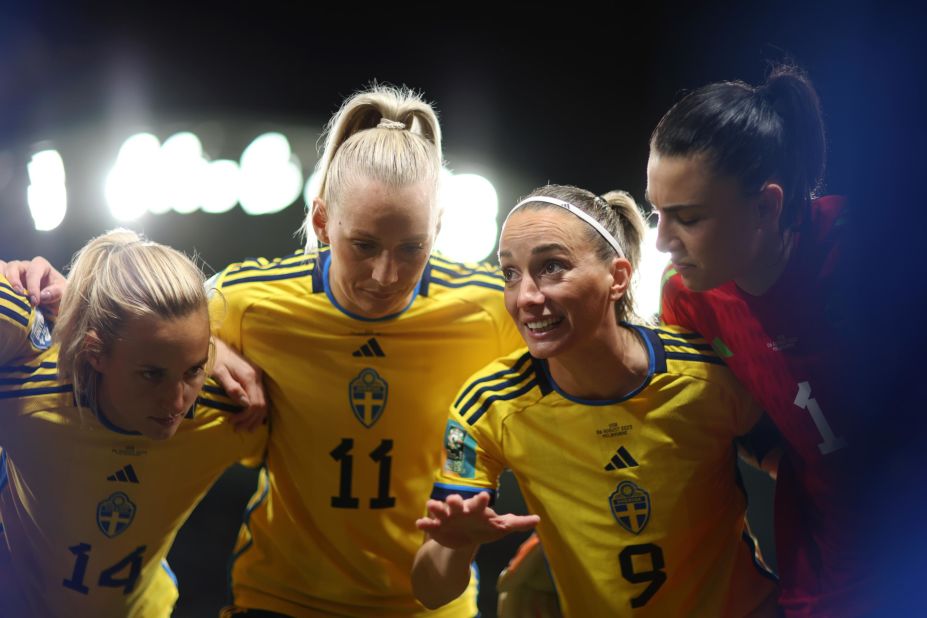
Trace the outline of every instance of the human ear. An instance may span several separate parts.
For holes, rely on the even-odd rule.
[[[103,365],[102,342],[97,334],[94,330],[90,330],[84,335],[83,346],[84,352],[91,367],[99,373],[103,373]]]
[[[617,301],[624,296],[630,286],[633,270],[630,261],[625,258],[619,258],[615,257],[612,261],[611,267],[612,281],[610,288],[610,298],[613,302]]]
[[[312,202],[311,220],[313,228],[317,238],[326,244],[330,244],[330,238],[327,230],[327,226],[329,219],[327,210],[327,206],[324,201],[319,197],[315,197]]]
[[[774,227],[778,230],[778,225],[782,214],[784,198],[784,192],[782,186],[775,182],[769,182],[760,190],[757,206],[757,213],[761,222],[764,227]]]

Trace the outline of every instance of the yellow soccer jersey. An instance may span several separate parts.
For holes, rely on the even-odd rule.
[[[213,303],[223,318],[219,335],[263,369],[271,405],[272,429],[265,470],[246,516],[236,550],[232,574],[234,602],[238,606],[270,610],[294,616],[313,616],[325,612],[346,616],[473,616],[477,611],[472,594],[437,612],[426,612],[413,597],[409,572],[422,537],[413,522],[422,515],[435,468],[440,462],[440,442],[447,408],[462,380],[492,359],[516,349],[522,342],[504,309],[501,277],[491,266],[466,266],[432,256],[410,305],[400,314],[377,320],[364,319],[340,309],[327,284],[328,249],[281,259],[248,261],[229,267],[215,279],[219,293]]]
[[[169,616],[178,595],[176,581],[164,559],[178,530],[207,489],[228,465],[249,457],[257,465],[266,445],[267,429],[235,433],[227,417],[235,408],[216,386],[208,386],[173,438],[159,442],[122,430],[88,408],[77,409],[72,386],[57,379],[57,346],[51,345],[45,320],[0,278],[0,522],[3,532],[0,536],[0,616],[127,616],[144,618]]]
[[[657,330],[636,326],[650,354],[649,376],[642,386],[618,401],[584,401],[562,393],[552,379],[545,361],[535,359],[524,349],[487,366],[468,381],[453,402],[445,433],[445,456],[431,496],[439,500],[455,492],[466,497],[485,490],[494,493],[503,468],[514,471],[530,512],[542,517],[538,529],[566,616],[743,616],[760,605],[774,590],[773,577],[755,561],[752,541],[745,529],[746,500],[737,476],[734,438],[748,431],[759,418],[759,411],[708,346],[696,336],[671,326]]]

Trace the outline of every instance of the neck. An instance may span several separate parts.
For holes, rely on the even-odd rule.
[[[552,377],[560,389],[576,398],[594,400],[607,400],[621,398],[636,388],[646,379],[650,360],[644,344],[636,332],[629,328],[616,324],[601,336],[597,336],[587,345],[550,359],[548,363]]]
[[[780,235],[778,233],[763,244],[757,258],[747,273],[734,279],[736,285],[745,292],[754,296],[760,296],[769,290],[778,280],[787,266],[794,242],[794,234],[787,230]]]

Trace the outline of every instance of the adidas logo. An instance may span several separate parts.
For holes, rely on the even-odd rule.
[[[108,476],[106,480],[117,482],[139,483],[138,477],[137,477],[132,465],[130,464],[119,470],[112,475]]]
[[[386,355],[374,337],[370,339],[358,349],[353,352],[352,356],[357,357],[385,357]]]
[[[636,461],[623,445],[618,449],[604,469],[610,471],[618,469],[638,467],[639,464]]]

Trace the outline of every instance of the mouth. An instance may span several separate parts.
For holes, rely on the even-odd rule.
[[[529,321],[525,321],[524,324],[531,333],[535,335],[541,335],[555,329],[563,321],[563,317],[556,318],[558,317],[550,317]]]
[[[163,427],[171,427],[176,424],[180,422],[184,415],[184,413],[177,413],[179,414],[171,415],[166,417],[156,416],[151,416],[148,418]]]
[[[696,267],[692,264],[684,262],[680,262],[672,261],[672,265],[674,269],[678,272],[682,272],[691,270]]]

